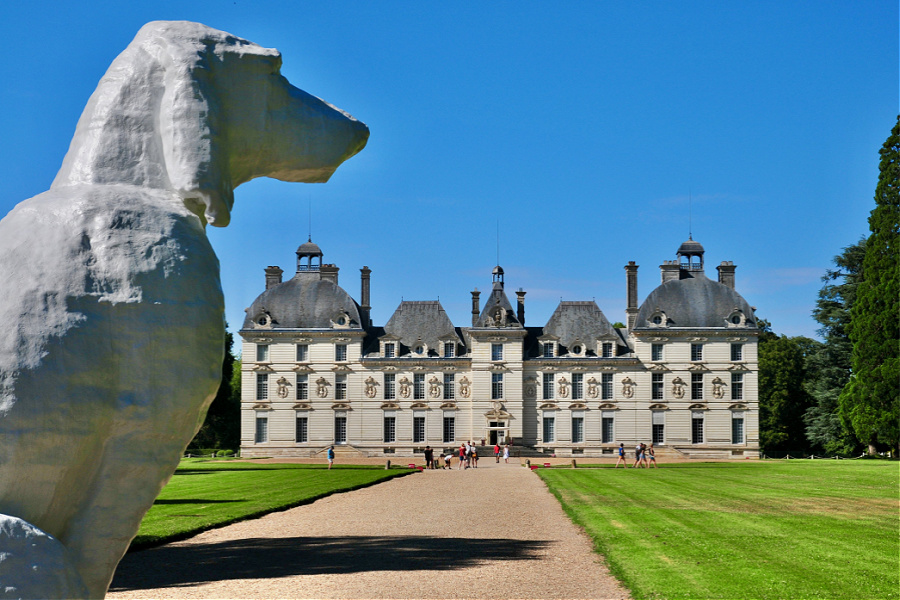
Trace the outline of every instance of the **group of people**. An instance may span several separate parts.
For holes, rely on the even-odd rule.
[[[477,448],[470,440],[461,444],[457,452],[449,450],[440,454],[440,458],[435,458],[434,449],[427,445],[424,451],[425,456],[426,468],[431,469],[450,469],[453,457],[457,456],[459,460],[458,469],[477,468],[479,458]],[[493,449],[496,463],[500,463],[501,455],[506,464],[509,460],[509,446],[507,445],[501,448],[500,444],[495,444]]]
[[[652,443],[648,446],[643,443],[639,443],[635,446],[634,453],[634,462],[631,468],[637,468],[641,467],[650,468],[651,463],[657,469],[658,465],[656,461],[654,447]],[[624,443],[620,443],[618,451],[618,459],[614,467],[616,469],[621,463],[624,468],[628,468],[625,448]]]

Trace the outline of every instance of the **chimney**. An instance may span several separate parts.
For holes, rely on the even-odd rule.
[[[633,329],[638,310],[638,300],[637,277],[638,265],[633,261],[629,261],[625,268],[626,272],[627,290],[627,305],[626,310],[627,322],[627,326],[629,330]]]
[[[720,265],[717,267],[718,275],[718,282],[732,289],[735,289],[735,271],[736,267],[732,261],[722,261]]]
[[[478,319],[480,315],[480,300],[479,302],[480,292],[476,289],[471,292],[472,296],[472,327],[476,326]]]
[[[364,313],[362,317],[364,326],[371,326],[370,309],[370,278],[371,270],[366,266],[359,270],[361,271],[361,295],[360,293],[361,308]]]
[[[681,268],[677,259],[672,261],[666,261],[660,266],[661,274],[661,283],[666,283],[666,282],[680,279],[680,274]]]
[[[524,300],[526,293],[521,287],[516,291],[517,297],[517,319],[522,326],[526,325],[525,324],[525,307]]]
[[[283,270],[277,266],[268,266],[265,270],[265,289],[267,290],[281,283],[282,283],[282,276]]]
[[[321,280],[330,281],[336,285],[338,285],[338,274],[339,268],[332,264],[323,264],[320,268],[320,276]]]

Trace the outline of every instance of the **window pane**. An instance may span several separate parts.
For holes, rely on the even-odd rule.
[[[308,359],[308,345],[304,344],[298,344],[296,348],[296,362],[306,362]]]
[[[731,387],[731,396],[732,400],[743,400],[743,374],[739,373],[733,373],[731,379],[732,382]]]
[[[347,384],[346,375],[344,374],[337,374],[335,377],[335,400],[342,400],[346,399]]]
[[[335,416],[335,443],[342,444],[346,443],[347,439],[346,434],[347,419],[343,416]]]
[[[744,422],[742,414],[739,418],[736,414],[732,420],[732,444],[744,444],[744,435],[743,430]]]
[[[583,417],[572,417],[572,443],[582,443],[584,440],[584,421]]]
[[[691,390],[691,396],[692,400],[703,400],[703,373],[693,373],[691,379],[692,379]]]
[[[652,361],[659,361],[663,360],[663,344],[652,344]]]
[[[449,417],[445,416],[443,419],[443,443],[451,443],[455,441],[455,417]]]
[[[543,417],[543,443],[555,442],[555,417]]]
[[[703,345],[698,343],[694,343],[696,344],[691,344],[691,361],[702,361],[703,353]]]
[[[613,346],[611,342],[604,342],[602,345],[602,358],[611,358],[613,355],[613,351],[612,353]]]
[[[491,356],[493,361],[499,361],[503,360],[503,344],[492,344]]]
[[[297,381],[296,385],[297,393],[297,400],[308,400],[308,374],[297,374]]]
[[[455,356],[455,348],[456,344],[453,342],[446,342],[444,345],[444,357],[451,358]]]
[[[742,349],[742,344],[731,344],[731,361],[739,361],[743,360],[742,355],[743,354]]]
[[[543,386],[542,384],[543,392],[543,399],[547,400],[554,398],[554,388],[553,373],[543,373]]]
[[[296,419],[296,442],[301,443],[308,442],[308,417],[298,415]]]
[[[664,400],[664,390],[663,373],[652,373],[652,400]]]
[[[388,400],[395,399],[395,379],[396,375],[392,373],[388,373],[384,375],[384,399]]]
[[[257,361],[260,362],[269,361],[269,346],[264,344],[258,344],[257,347]]]
[[[610,373],[605,373],[601,375],[601,399],[608,400],[613,398],[613,375]]]
[[[695,417],[692,420],[692,444],[699,444],[703,443],[703,439],[704,419]]]
[[[347,361],[347,348],[346,344],[335,344],[335,361]]]
[[[396,417],[384,417],[384,442],[390,443],[395,442],[396,426]]]
[[[543,357],[547,358],[554,357],[554,343],[543,343]]]
[[[614,440],[614,418],[608,417],[602,417],[602,443],[612,443]]]
[[[455,398],[455,374],[450,373],[444,375],[443,398],[446,400],[450,400]]]
[[[384,343],[384,354],[385,358],[393,358],[395,355],[395,343]]]
[[[413,417],[413,443],[421,443],[425,441],[425,417]]]
[[[503,373],[493,373],[492,376],[492,399],[503,399]]]
[[[264,373],[257,373],[257,400],[268,400],[268,374]]]
[[[267,442],[267,430],[268,420],[266,416],[256,416],[255,443],[263,443]]]
[[[656,445],[664,444],[664,424],[654,424],[652,427],[652,443]]]

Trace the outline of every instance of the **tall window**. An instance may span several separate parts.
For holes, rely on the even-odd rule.
[[[296,349],[296,362],[308,362],[308,352],[309,348],[307,344],[297,344]]]
[[[448,400],[455,399],[455,373],[445,373],[443,377],[444,382],[443,389],[443,399]]]
[[[584,443],[584,419],[583,412],[579,411],[580,412],[573,412],[571,422],[571,439],[572,443]]]
[[[295,441],[298,443],[304,443],[308,442],[308,416],[304,413],[297,413],[296,417],[295,436]]]
[[[651,346],[651,361],[663,361],[663,344],[657,343],[653,343]]]
[[[613,397],[613,374],[609,373],[602,373],[601,376],[601,399],[606,400],[611,400]]]
[[[613,357],[613,344],[610,342],[603,342],[602,347],[602,358],[609,358]]]
[[[552,342],[544,342],[542,348],[542,353],[544,358],[550,358],[555,356],[555,344]]]
[[[425,375],[421,373],[415,373],[413,376],[413,398],[417,400],[421,400],[425,398]]]
[[[738,343],[734,344],[731,344],[731,361],[734,362],[743,361],[743,345]]]
[[[691,400],[703,400],[703,373],[692,373],[691,378]]]
[[[269,345],[265,344],[258,344],[256,348],[257,362],[265,362],[269,360]]]
[[[255,425],[255,443],[264,443],[268,441],[268,420],[267,415],[257,413]]]
[[[545,413],[543,417],[543,437],[542,439],[543,443],[551,443],[555,441],[555,415],[551,413]]]
[[[453,358],[456,353],[456,342],[444,342],[444,358]]]
[[[614,440],[614,416],[612,411],[603,411],[601,422],[602,443],[612,443]]]
[[[383,441],[386,443],[392,443],[396,441],[396,417],[394,412],[385,411],[384,413],[383,434]]]
[[[703,360],[703,344],[699,343],[691,343],[691,361],[696,362]]]
[[[731,376],[731,400],[743,400],[743,373],[733,373]]]
[[[503,344],[492,344],[491,349],[491,361],[503,361]]]
[[[652,400],[664,400],[664,390],[663,373],[653,373],[651,377],[651,384]]]
[[[413,443],[421,443],[425,442],[425,416],[414,414],[413,419]]]
[[[492,380],[491,395],[492,399],[503,399],[503,373],[492,373]]]
[[[665,411],[656,410],[651,412],[652,434],[652,444],[664,444],[665,415]]]
[[[342,362],[347,361],[347,344],[335,344],[335,362]]]
[[[335,374],[335,400],[345,400],[347,397],[347,374]]]
[[[256,394],[257,400],[268,400],[268,373],[256,373]]]
[[[395,386],[396,375],[393,373],[385,373],[384,376],[384,388],[383,386],[384,398],[386,400],[391,400],[395,399],[396,395]]]
[[[446,413],[443,419],[443,443],[453,443],[455,440],[455,416],[448,416]]]
[[[347,417],[345,412],[336,412],[334,419],[334,440],[336,444],[347,444]]]
[[[744,418],[742,412],[732,412],[732,444],[744,444]]]
[[[704,440],[704,416],[702,411],[693,411],[692,416],[692,444],[702,444]]]
[[[543,382],[542,387],[543,399],[545,400],[554,399],[554,383],[553,379],[554,375],[553,373],[543,373]]]
[[[394,343],[390,342],[386,342],[384,345],[384,358],[395,358],[395,351],[396,347]]]
[[[584,375],[581,373],[572,373],[572,400],[579,400],[583,399],[583,381]]]
[[[296,400],[307,400],[309,396],[308,395],[308,374],[297,374],[296,379]]]

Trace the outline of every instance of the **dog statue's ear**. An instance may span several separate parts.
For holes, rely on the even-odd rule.
[[[165,81],[158,114],[158,130],[165,167],[171,188],[182,197],[187,207],[211,225],[225,227],[229,222],[234,199],[223,126],[216,121],[222,117],[216,102],[209,59],[216,43],[210,39],[199,53],[196,48],[171,43],[165,59],[164,77]]]

